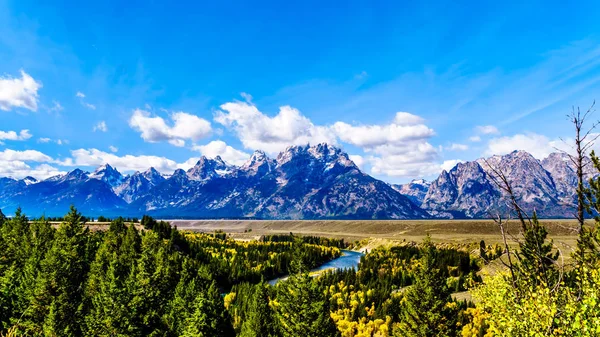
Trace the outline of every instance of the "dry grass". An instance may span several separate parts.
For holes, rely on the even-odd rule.
[[[230,233],[233,237],[241,239],[250,239],[265,234],[279,234],[292,232],[303,235],[314,235],[341,238],[352,241],[368,238],[375,240],[380,239],[382,244],[391,241],[421,241],[428,233],[434,241],[457,243],[465,243],[478,242],[483,239],[488,243],[501,243],[501,238],[498,228],[492,220],[325,220],[281,220],[277,221],[259,220],[168,220],[182,230],[209,232],[220,230]],[[541,221],[548,229],[550,235],[558,245],[564,248],[572,247],[577,237],[576,224],[574,220],[563,220],[552,219]],[[513,221],[508,226],[509,233],[519,234],[519,226],[517,222]]]

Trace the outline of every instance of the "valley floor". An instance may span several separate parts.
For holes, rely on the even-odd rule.
[[[173,225],[177,226],[180,230],[204,232],[211,232],[219,230],[225,231],[237,239],[250,239],[259,237],[266,234],[283,234],[292,232],[298,234],[342,238],[350,242],[369,238],[373,245],[382,245],[396,241],[420,241],[428,234],[436,242],[465,243],[478,242],[483,239],[488,244],[501,243],[502,239],[498,227],[493,220],[167,220]],[[558,245],[568,249],[574,246],[577,239],[576,221],[568,219],[545,219],[540,221],[547,227],[550,235]],[[515,235],[519,233],[519,225],[515,220],[508,224],[509,233]]]

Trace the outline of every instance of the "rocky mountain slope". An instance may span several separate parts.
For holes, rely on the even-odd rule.
[[[430,184],[419,206],[426,210],[433,216],[455,218],[485,218],[498,213],[508,214],[508,209],[505,196],[494,180],[495,175],[492,168],[502,171],[509,180],[521,206],[530,213],[536,210],[541,217],[568,217],[572,215],[577,183],[574,165],[564,153],[553,153],[541,161],[524,151],[515,151],[509,154],[458,164],[449,171],[443,171],[438,178]],[[416,194],[423,195],[424,185],[415,186],[410,183],[396,187],[400,192],[410,197]],[[594,174],[591,165],[587,165],[586,179]]]
[[[56,176],[40,182],[0,178],[0,208],[8,214],[21,205],[28,215],[62,215],[72,203],[87,215],[119,215],[140,216],[144,214],[167,217],[214,218],[236,218],[245,217],[275,219],[395,219],[426,218],[430,215],[387,184],[364,173],[338,148],[324,144],[312,146],[292,146],[273,159],[258,151],[242,166],[227,165],[219,156],[213,159],[202,157],[189,171],[177,170],[167,178],[152,168],[142,173],[138,172],[126,177],[107,164],[90,173],[77,169],[63,176]]]

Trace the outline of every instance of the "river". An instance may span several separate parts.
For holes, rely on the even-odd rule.
[[[343,255],[340,257],[332,260],[310,271],[312,272],[317,272],[329,269],[347,269],[351,268],[356,270],[361,258],[364,254],[363,253],[349,250],[342,250]],[[270,285],[274,285],[280,281],[287,279],[288,275],[267,281]]]

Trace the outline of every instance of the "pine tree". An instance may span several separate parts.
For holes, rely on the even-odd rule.
[[[320,289],[317,283],[312,280],[308,273],[299,262],[294,261],[296,273],[291,275],[286,281],[278,285],[276,316],[279,322],[281,335],[285,337],[305,336],[308,337],[321,337],[338,336],[339,334],[335,325],[330,316],[329,302],[325,295],[324,291]]]
[[[27,261],[31,252],[30,227],[27,217],[18,208],[13,219],[6,220],[0,228],[0,332],[3,326],[10,326],[10,319],[15,316],[19,315],[21,304],[24,300],[23,293],[19,292],[19,284],[24,272]]]
[[[279,336],[278,331],[272,310],[269,305],[269,290],[267,284],[262,283],[254,286],[254,292],[252,301],[246,315],[246,319],[243,323],[241,328],[240,337],[274,337]]]
[[[163,319],[168,328],[170,334],[174,336],[178,336],[182,335],[186,326],[186,321],[195,310],[194,305],[195,300],[199,294],[207,288],[210,283],[204,279],[198,277],[198,265],[193,263],[191,259],[186,258],[183,262],[179,281],[175,289],[173,296],[168,305],[165,313]]]
[[[133,335],[136,331],[132,324],[135,313],[130,310],[129,305],[132,299],[131,284],[127,283],[127,276],[131,275],[133,266],[139,254],[140,244],[140,238],[134,226],[126,227],[122,219],[118,219],[112,222],[108,230],[92,264],[86,288],[86,294],[88,313],[85,319],[87,335]]]
[[[41,263],[40,272],[36,281],[36,286],[27,316],[29,329],[33,330],[34,334],[69,336],[77,336],[81,335],[80,329],[81,325],[81,313],[78,307],[82,299],[82,292],[86,273],[85,258],[87,229],[84,229],[81,214],[72,206],[70,211],[56,233],[56,237],[50,249]]]
[[[399,326],[394,330],[394,336],[411,337],[442,337],[455,335],[455,323],[457,314],[448,304],[452,302],[451,293],[447,286],[446,279],[437,267],[437,251],[428,236],[423,245],[423,255],[420,260],[420,264],[416,274],[415,283],[405,290]]]
[[[228,314],[224,307],[222,298],[214,281],[206,292],[200,292],[193,303],[194,310],[192,314],[186,321],[186,326],[181,336],[186,337],[234,337],[235,333]]]
[[[580,199],[587,201],[584,206],[587,212],[591,214],[595,214],[595,226],[592,228],[581,227],[578,240],[577,249],[574,257],[577,262],[580,269],[585,266],[592,267],[597,267],[600,263],[600,180],[600,176],[596,175],[596,177],[589,180],[589,187],[584,191],[585,195]],[[600,158],[597,157],[594,151],[591,151],[591,158],[596,173],[600,173]]]
[[[547,231],[545,227],[539,223],[536,213],[534,211],[530,225],[524,234],[524,240],[519,244],[520,250],[516,253],[519,260],[517,268],[519,279],[529,285],[538,285],[540,280],[548,285],[555,281],[558,276],[558,270],[555,263],[559,255],[558,251],[554,252],[552,240],[547,240]]]

